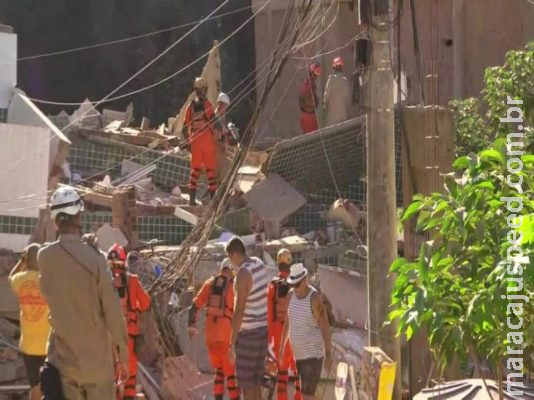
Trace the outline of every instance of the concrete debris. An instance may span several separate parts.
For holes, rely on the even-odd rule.
[[[267,241],[262,247],[272,255],[276,255],[276,254],[280,249],[285,248],[289,249],[293,253],[300,253],[313,247],[311,243],[305,239],[299,236],[291,236],[280,239],[271,241]]]
[[[351,230],[358,228],[363,215],[363,214],[357,206],[348,200],[344,199],[337,199],[332,205],[329,211],[325,214],[328,221],[337,221],[341,222],[346,229]]]
[[[8,276],[10,272],[14,267],[18,261],[18,256],[13,251],[6,249],[0,249],[0,317],[5,317],[15,319],[19,319],[19,306],[17,297],[12,290],[8,281]]]
[[[71,125],[78,128],[91,129],[100,129],[102,126],[102,117],[100,113],[95,109],[93,105],[89,100],[90,99],[85,99],[78,109],[71,115],[70,120]]]
[[[18,261],[18,257],[14,251],[8,249],[0,248],[0,277],[3,276],[8,275],[12,269]]]
[[[271,174],[259,183],[255,184],[249,192],[245,193],[245,197],[249,206],[256,212],[261,219],[280,223],[284,219],[306,204],[306,199],[296,190],[279,176],[275,174]]]
[[[107,127],[109,124],[115,121],[120,121],[122,124],[122,126],[127,126],[129,125],[129,121],[127,119],[127,111],[123,112],[107,109],[103,109],[102,114],[103,121],[103,125]]]
[[[107,131],[112,131],[117,130],[123,127],[124,125],[124,121],[118,120],[114,121],[113,121],[106,125],[104,129]]]
[[[163,370],[161,382],[160,384],[162,397],[167,400],[202,400],[211,397],[213,379],[211,375],[200,374],[191,361],[187,356],[181,356],[165,359],[162,370]]]
[[[110,224],[106,223],[95,233],[98,239],[98,244],[101,250],[107,252],[110,247],[114,244],[117,243],[125,248],[128,244],[128,241],[126,237],[120,229],[112,227]]]
[[[144,117],[143,117],[141,122],[140,129],[143,130],[148,130],[150,127],[150,120],[148,118]]]
[[[179,218],[189,223],[194,226],[198,223],[198,217],[195,215],[187,211],[180,207],[176,207],[174,215]]]
[[[340,325],[352,325],[363,330],[366,326],[367,314],[367,283],[366,276],[355,271],[352,271],[337,267],[319,264],[318,267],[318,274],[320,282],[321,290],[331,302],[333,308],[332,312],[335,319]],[[345,301],[346,293],[351,293],[351,302]],[[347,323],[348,319],[352,323]]]
[[[186,309],[176,315],[172,321],[172,325],[178,336],[179,345],[183,352],[194,365],[197,370],[204,373],[209,374],[213,371],[209,361],[208,352],[205,340],[205,310],[199,311],[196,327],[200,333],[192,338],[190,338],[187,333],[188,321],[188,310]]]
[[[121,176],[126,176],[143,168],[144,166],[131,160],[125,159],[121,162]]]

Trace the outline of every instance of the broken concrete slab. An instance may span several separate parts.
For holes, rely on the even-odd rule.
[[[162,397],[167,400],[199,400],[206,399],[210,392],[213,379],[211,375],[203,375],[195,368],[193,363],[189,360],[187,356],[181,356],[164,359],[162,371],[163,370],[160,386]]]
[[[115,120],[105,125],[104,131],[117,131],[124,126],[124,121],[119,120]]]
[[[198,223],[198,217],[195,215],[191,213],[180,207],[175,207],[175,210],[174,215],[179,218],[185,221],[194,226]]]
[[[70,122],[72,126],[80,128],[95,129],[100,129],[102,126],[102,117],[100,113],[95,109],[89,99],[85,99],[77,110],[76,109],[70,118]]]
[[[107,252],[110,247],[114,244],[117,243],[123,247],[125,247],[128,245],[128,241],[126,237],[120,229],[112,227],[109,223],[105,223],[96,233],[98,240],[98,245],[102,251]]]
[[[250,191],[245,194],[248,205],[257,213],[259,217],[266,220],[279,222],[293,213],[306,204],[306,198],[302,195],[277,174],[269,174],[266,178],[260,182],[255,184]]]
[[[272,255],[275,255],[280,249],[285,248],[289,249],[293,253],[298,253],[303,252],[309,249],[313,248],[313,246],[310,242],[303,238],[299,236],[290,236],[281,239],[269,241],[263,244],[263,248],[267,251]]]
[[[103,109],[102,113],[103,125],[106,126],[115,121],[121,121],[123,125],[121,126],[127,126],[126,122],[127,116],[126,112],[117,111],[108,109]]]
[[[0,279],[0,317],[4,317],[12,319],[19,319],[19,304],[18,299],[16,295],[11,289],[7,276],[2,276]]]
[[[352,325],[361,329],[365,329],[367,318],[367,283],[366,276],[356,271],[320,264],[318,267],[318,273],[321,290],[330,301],[333,307],[332,311],[335,320],[342,324]],[[351,293],[351,301],[347,303],[346,299],[347,293]]]
[[[126,176],[134,172],[141,170],[144,166],[140,164],[127,159],[123,159],[121,163],[121,174],[122,176]]]
[[[188,310],[186,309],[177,314],[172,320],[172,325],[176,332],[177,332],[179,345],[184,354],[192,361],[198,370],[204,373],[212,373],[212,368],[209,360],[207,347],[205,341],[205,311],[201,310],[198,314],[198,317],[196,325],[199,334],[190,339],[187,333],[188,321]]]

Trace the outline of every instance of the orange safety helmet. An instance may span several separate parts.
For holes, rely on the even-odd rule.
[[[115,243],[115,244],[111,246],[107,253],[107,259],[113,263],[125,263],[126,261],[126,253],[125,249],[121,246],[119,244]]]
[[[332,68],[339,67],[337,66],[344,67],[344,62],[342,58],[340,57],[335,57],[332,63]]]
[[[315,63],[311,63],[308,68],[309,73],[315,75],[315,76],[319,76],[321,73],[321,68],[319,64]]]

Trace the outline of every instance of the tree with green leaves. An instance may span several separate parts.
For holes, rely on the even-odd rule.
[[[416,261],[399,258],[391,265],[391,272],[397,275],[392,295],[392,308],[390,319],[398,319],[398,332],[410,339],[413,333],[424,327],[429,334],[429,342],[440,367],[444,368],[454,357],[464,358],[467,353],[475,368],[475,375],[480,375],[480,360],[487,360],[499,371],[509,344],[507,319],[510,315],[506,299],[507,287],[514,284],[507,273],[507,250],[510,245],[507,205],[503,197],[523,197],[523,208],[513,221],[523,218],[519,229],[522,233],[521,247],[525,255],[530,255],[530,265],[523,268],[523,293],[530,297],[534,289],[534,156],[526,154],[521,157],[523,169],[520,174],[523,178],[522,193],[506,181],[508,159],[506,139],[498,139],[490,149],[458,158],[453,164],[454,172],[445,177],[445,192],[428,196],[416,195],[403,216],[404,221],[417,216],[417,230],[430,233],[431,240],[423,243]],[[534,303],[523,303],[523,350],[526,361],[534,343]],[[514,322],[518,318],[512,314]]]
[[[526,116],[525,132],[525,151],[534,153],[534,42],[530,42],[524,49],[509,51],[506,56],[506,63],[502,66],[487,68],[485,74],[485,88],[482,92],[483,99],[482,104],[477,98],[470,98],[462,100],[452,100],[449,105],[453,113],[455,126],[456,156],[466,155],[472,152],[476,153],[488,147],[495,138],[503,138],[509,133],[511,128],[510,124],[500,123],[500,118],[506,115],[507,103],[507,97],[522,99],[523,103],[522,107]],[[482,109],[486,109],[485,114],[480,113]]]

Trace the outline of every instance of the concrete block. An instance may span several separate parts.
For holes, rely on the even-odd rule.
[[[210,385],[212,381],[212,377],[208,375],[203,375],[195,368],[190,359],[186,356],[166,358],[163,363],[163,372],[160,385],[162,397],[167,400],[199,400],[206,399],[202,395],[202,387]]]
[[[282,178],[276,174],[270,174],[262,181],[254,185],[250,191],[245,194],[248,205],[257,213],[260,218],[271,221],[281,221],[293,213],[306,204],[306,198],[303,196]]]
[[[323,265],[318,265],[318,272],[321,290],[330,301],[333,307],[333,314],[337,322],[346,324],[350,322],[357,328],[364,329],[366,324],[367,316],[367,290],[366,275],[353,271],[340,268]]]

